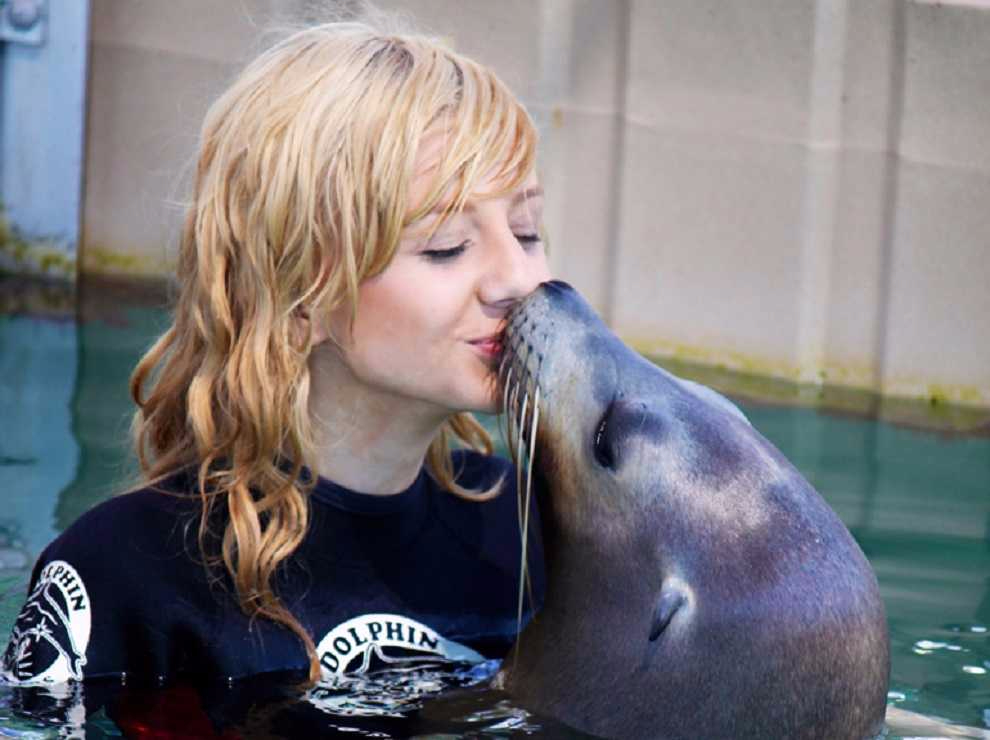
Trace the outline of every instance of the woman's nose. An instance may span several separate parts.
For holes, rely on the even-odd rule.
[[[510,229],[505,228],[492,235],[488,265],[480,283],[480,297],[483,303],[495,306],[510,305],[532,292],[541,283],[551,278],[542,244],[520,242]]]

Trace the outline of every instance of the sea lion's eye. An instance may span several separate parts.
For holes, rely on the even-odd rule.
[[[607,437],[609,413],[606,412],[599,424],[595,435],[593,448],[595,457],[599,464],[608,469],[614,469],[615,465],[615,459]]]

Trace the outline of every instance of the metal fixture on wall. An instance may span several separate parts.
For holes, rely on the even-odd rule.
[[[39,46],[44,44],[47,15],[46,0],[0,0],[0,41],[16,43],[34,46]]]

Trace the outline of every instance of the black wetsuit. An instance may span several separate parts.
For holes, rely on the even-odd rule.
[[[352,492],[321,478],[312,493],[310,525],[304,541],[278,572],[275,591],[315,639],[325,675],[358,672],[396,663],[449,659],[469,661],[503,656],[516,636],[520,552],[514,470],[505,459],[458,451],[454,459],[460,485],[483,490],[505,474],[504,493],[489,502],[468,502],[440,488],[424,470],[410,488],[393,496],[372,496]],[[199,501],[189,476],[177,475],[156,487],[118,496],[90,510],[45,549],[34,571],[29,596],[3,658],[3,677],[15,680],[115,677],[160,680],[186,675],[223,680],[272,671],[301,670],[308,665],[303,644],[292,632],[266,618],[250,619],[240,610],[224,568],[206,573],[198,548]],[[535,510],[529,528],[530,570],[536,603],[541,602],[545,579]]]

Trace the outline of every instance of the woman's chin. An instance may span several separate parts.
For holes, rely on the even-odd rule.
[[[479,394],[473,398],[466,398],[462,406],[461,411],[470,413],[494,415],[500,413],[501,409],[501,401],[493,389]]]

